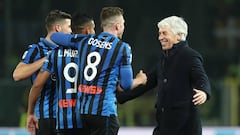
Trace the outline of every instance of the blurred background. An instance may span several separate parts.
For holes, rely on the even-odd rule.
[[[173,15],[177,15],[183,17],[189,25],[189,34],[187,38],[190,46],[200,52],[204,58],[204,66],[211,82],[212,94],[212,99],[200,107],[201,111],[202,121],[204,126],[240,126],[240,99],[240,57],[239,52],[240,48],[239,44],[240,40],[240,0],[178,0],[131,0],[42,0],[38,1],[32,0],[0,0],[0,42],[1,46],[0,53],[0,117],[0,127],[24,127],[26,116],[27,101],[28,93],[31,87],[30,80],[18,82],[14,82],[12,75],[14,69],[28,45],[34,43],[38,42],[40,37],[44,37],[46,33],[44,22],[45,17],[50,10],[55,9],[59,9],[72,14],[76,11],[86,12],[95,19],[97,34],[101,31],[99,20],[99,15],[102,7],[107,6],[118,6],[124,9],[126,25],[123,40],[129,43],[132,47],[134,75],[141,69],[147,71],[151,69],[158,59],[160,48],[160,44],[158,40],[158,33],[157,22],[166,17]],[[156,90],[153,90],[140,97],[122,105],[119,105],[119,117],[121,126],[155,126],[155,111],[154,107],[156,96]]]

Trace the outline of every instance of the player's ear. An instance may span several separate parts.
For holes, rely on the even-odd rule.
[[[86,29],[86,34],[91,34],[91,30],[90,26],[87,26]]]
[[[56,32],[60,32],[61,30],[61,25],[60,24],[56,24],[55,26],[54,24],[54,29]]]
[[[87,27],[86,27],[82,29],[81,32],[83,34],[89,34],[89,31]]]
[[[115,23],[114,25],[116,30],[119,30],[120,28],[120,24],[119,23]]]

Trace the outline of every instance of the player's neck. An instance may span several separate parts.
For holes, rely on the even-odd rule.
[[[117,37],[117,31],[116,30],[108,29],[104,29],[103,32],[106,32],[111,34]]]

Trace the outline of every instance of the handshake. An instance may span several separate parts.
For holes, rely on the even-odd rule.
[[[133,89],[140,85],[145,85],[147,82],[147,77],[146,73],[144,73],[141,69],[133,80],[133,82],[131,88],[132,89]],[[124,91],[119,84],[121,83],[118,83],[118,85],[117,89],[119,92],[123,92]]]

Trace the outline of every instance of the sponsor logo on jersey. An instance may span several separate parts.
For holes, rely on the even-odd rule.
[[[58,106],[61,108],[74,107],[76,106],[77,100],[75,99],[63,99],[58,101]]]
[[[92,86],[84,85],[80,84],[78,88],[78,91],[88,94],[99,94],[103,92],[101,91],[103,91],[101,87],[97,86]]]

